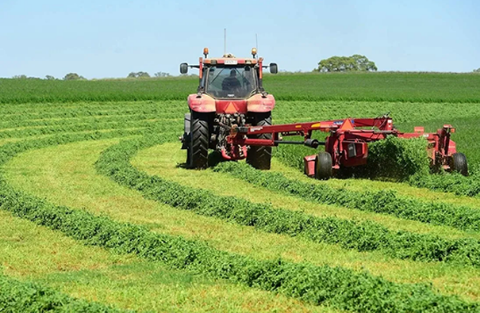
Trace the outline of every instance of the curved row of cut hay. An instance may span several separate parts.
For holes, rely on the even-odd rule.
[[[96,131],[117,129],[150,128],[159,128],[159,131],[167,130],[167,127],[160,127],[159,122],[157,121],[138,121],[130,122],[126,121],[124,122],[113,122],[93,124],[72,124],[63,126],[59,126],[36,128],[30,128],[18,130],[0,131],[0,139],[7,138],[21,138],[35,136],[49,135],[61,133],[74,132]]]
[[[421,162],[416,161],[420,156],[418,152],[422,153],[426,150],[420,149],[415,151],[418,153],[411,153],[412,150],[405,149],[403,153],[383,155],[379,154],[369,156],[370,163],[362,169],[354,169],[354,172],[357,177],[378,178],[392,178],[398,181],[403,181],[415,187],[426,188],[435,191],[454,193],[458,195],[470,197],[478,197],[480,193],[480,174],[474,164],[470,169],[470,176],[466,177],[455,173],[447,173],[429,174]],[[274,152],[274,156],[284,164],[303,172],[303,156],[314,154],[314,150],[305,147],[291,146],[280,146]],[[379,147],[388,143],[388,139],[370,144]],[[402,140],[407,144],[414,143],[410,140]],[[377,149],[382,153],[386,151],[385,149]],[[389,175],[389,170],[392,170],[393,175]],[[391,159],[385,164],[385,159]],[[397,138],[398,143],[403,141]],[[371,151],[375,153],[375,149]]]
[[[391,293],[392,289],[396,291],[396,287],[385,287],[386,289],[381,288],[381,290],[372,293],[372,292],[364,286],[371,284],[374,289],[377,283],[373,283],[369,280],[370,278],[366,279],[362,278],[361,284],[364,284],[357,288],[355,284],[352,283],[352,280],[340,281],[342,275],[338,274],[344,272],[332,271],[334,272],[329,271],[327,275],[334,276],[338,275],[338,280],[334,280],[331,282],[332,284],[336,283],[341,285],[343,289],[336,289],[335,292],[341,292],[338,290],[345,290],[345,294],[349,296],[343,299],[335,299],[335,301],[339,301],[336,307],[340,307],[348,309],[354,309],[358,308],[347,302],[355,301],[351,299],[354,299],[360,295],[369,295],[364,297],[368,299],[365,301],[371,301],[362,308],[367,311],[372,310],[372,306],[375,301],[379,300],[372,300],[368,297],[381,297],[378,292],[385,289],[387,293]],[[407,311],[413,311],[414,308],[420,310],[425,308],[432,304],[431,299],[435,299],[428,296],[425,302],[426,304],[419,305],[415,303],[415,305],[409,303],[400,305],[399,303],[403,301],[403,296],[397,297],[398,295],[393,291],[392,298],[387,298],[387,304],[381,304],[378,308],[379,311],[384,310],[388,310],[391,306],[395,305],[395,308],[399,308],[403,309]],[[177,121],[173,122],[174,121],[170,121],[165,123],[162,123],[162,127],[155,131],[153,128],[147,131],[153,132],[157,132],[161,134],[165,134],[168,137],[174,139],[173,133],[177,136],[181,131],[181,127],[182,127],[181,123]],[[79,131],[78,125],[72,125],[71,123],[71,128],[65,127],[67,128],[57,127],[58,132],[67,131]],[[458,306],[455,302],[455,305],[451,306],[446,306],[445,310],[464,310],[463,304]],[[134,132],[118,132],[117,135],[122,136],[122,135],[126,136],[134,134],[139,134],[143,132],[142,130],[138,130]],[[107,114],[103,116],[114,116],[118,112],[113,109],[104,112],[98,111],[96,113]],[[272,271],[271,273],[278,269],[273,261],[274,266],[266,265],[268,269]],[[395,304],[389,303],[390,299],[400,299],[400,301],[397,301]],[[308,284],[304,286],[303,283],[301,288],[314,288]],[[314,296],[305,296],[305,298],[316,299]],[[58,111],[56,114],[61,117],[62,112]],[[262,273],[266,272],[263,269],[262,264],[260,272]],[[324,290],[318,290],[314,292],[320,293],[324,292]],[[354,284],[347,287],[342,284],[348,285],[347,284],[351,283]],[[427,295],[429,295],[432,290],[428,289]],[[283,289],[275,289],[276,287],[272,290],[281,291]],[[328,296],[332,296],[333,292],[329,292]],[[75,111],[70,111],[72,112],[67,114],[75,114]],[[133,114],[132,111],[125,113],[128,114]],[[312,280],[312,284],[316,282],[318,283],[318,281]],[[94,137],[97,135],[93,135],[93,139],[101,137]],[[394,284],[394,286],[404,286],[402,285]],[[347,275],[353,273],[347,271]],[[306,280],[308,280],[310,276],[307,275]],[[270,287],[266,287],[262,285],[266,290]],[[292,279],[299,279],[292,276]],[[250,282],[247,282],[247,285],[251,285]],[[310,268],[304,270],[308,272]],[[295,286],[291,288],[298,288],[298,286]],[[56,133],[52,130],[51,134]],[[287,291],[286,294],[292,295]],[[417,298],[411,301],[415,302]],[[87,112],[85,116],[89,116]],[[133,122],[131,126],[135,126]],[[62,125],[68,126],[66,123]],[[106,136],[100,138],[108,138]],[[472,310],[476,309],[472,306]],[[86,137],[82,137],[83,139],[88,138]],[[35,198],[31,201],[36,201]],[[263,261],[259,263],[264,264]],[[412,292],[416,295],[418,293]],[[326,299],[324,298],[321,300],[323,301]],[[111,131],[115,133],[115,130]],[[72,222],[73,225],[76,222]],[[236,279],[233,275],[233,279]],[[403,294],[403,291],[399,294]],[[220,277],[215,275],[214,275],[216,277]],[[371,275],[367,277],[372,277]],[[297,294],[293,296],[298,296]],[[170,134],[165,133],[169,132]],[[291,276],[286,275],[289,277]],[[378,305],[378,303],[375,304]],[[20,134],[22,133],[17,133]],[[78,137],[79,138],[82,136]],[[121,238],[124,239],[126,238]],[[325,278],[326,279],[329,277]],[[251,283],[254,284],[256,283]],[[325,287],[326,288],[329,286]],[[403,290],[407,289],[402,289]],[[303,272],[302,273],[303,276]]]
[[[178,118],[178,115],[174,114],[163,115],[154,113],[156,114],[145,114],[106,116],[95,116],[79,117],[59,119],[58,118],[46,119],[40,119],[8,121],[0,121],[0,131],[17,128],[38,127],[69,126],[73,124],[89,124],[112,123],[119,123],[141,121],[173,120],[179,121],[180,125],[183,118]]]
[[[208,308],[216,312],[245,311],[256,312],[269,310],[273,308],[280,312],[338,312],[332,308],[318,307],[295,299],[239,284],[232,284],[227,281],[213,279],[194,273],[172,269],[158,262],[142,260],[132,255],[120,256],[99,247],[81,247],[82,242],[73,242],[57,231],[51,231],[43,227],[35,227],[32,223],[13,216],[8,211],[1,214],[9,217],[9,223],[2,223],[11,230],[0,231],[0,238],[7,240],[0,245],[7,254],[0,257],[0,263],[5,262],[6,266],[5,270],[11,275],[24,277],[42,270],[45,266],[49,267],[48,274],[36,274],[30,279],[65,292],[75,297],[106,303],[121,308],[134,308],[140,311],[202,311]],[[18,190],[24,190],[41,198],[47,197],[53,203],[66,205],[79,210],[86,210],[98,216],[106,214],[116,221],[136,223],[143,225],[151,231],[164,231],[162,225],[170,223],[162,219],[163,213],[155,214],[156,220],[149,221],[149,210],[158,210],[164,207],[143,199],[133,191],[129,191],[106,178],[96,174],[93,165],[101,150],[118,141],[118,138],[108,139],[99,138],[99,140],[82,141],[73,144],[55,145],[39,150],[30,150],[17,156],[3,167],[7,181]],[[28,250],[27,242],[28,236],[19,225],[32,228],[31,241],[32,251]],[[45,177],[39,181],[41,185],[30,189],[29,185],[38,177]],[[42,233],[47,233],[50,240],[42,242]],[[91,183],[96,187],[86,190],[81,187]],[[68,190],[67,195],[58,200],[55,195],[64,195],[62,191]],[[71,195],[72,203],[63,201]],[[113,208],[112,213],[107,213],[106,207]],[[29,260],[33,252],[36,256],[34,260]],[[32,265],[27,267],[21,267],[25,263]],[[20,174],[19,180],[15,179],[16,174]],[[40,191],[49,189],[45,194]],[[34,157],[30,160],[25,160],[30,156]],[[66,251],[60,251],[66,245]],[[34,239],[38,234],[38,242]],[[44,157],[45,152],[50,156]]]
[[[366,191],[355,191],[330,187],[326,184],[317,184],[301,182],[288,178],[284,174],[257,170],[245,163],[223,162],[214,168],[214,172],[227,173],[238,178],[243,179],[257,186],[263,187],[275,192],[286,193],[312,202],[333,205],[338,205],[347,208],[392,215],[404,219],[439,225],[448,226],[467,231],[480,231],[480,210],[468,207],[436,202],[429,202],[421,201],[417,198],[401,196],[392,190]]]
[[[103,304],[90,302],[73,298],[54,290],[35,283],[27,283],[18,281],[8,277],[0,273],[0,312],[89,312],[109,313],[110,312],[123,312]]]
[[[478,311],[478,304],[466,303],[455,297],[443,296],[434,293],[429,287],[422,285],[395,284],[365,273],[358,274],[346,269],[304,264],[296,264],[280,261],[260,261],[250,258],[216,250],[201,242],[191,241],[178,237],[155,234],[142,227],[117,222],[105,217],[97,217],[85,211],[56,206],[13,189],[2,180],[0,191],[0,208],[11,212],[18,216],[59,231],[89,245],[98,245],[122,253],[133,253],[151,260],[159,261],[167,264],[171,267],[208,274],[218,278],[224,278],[251,286],[281,293],[298,298],[315,304],[326,303],[337,308],[365,312],[403,311],[407,312],[450,311]],[[108,136],[98,136],[94,138],[79,135],[71,136],[60,136],[46,140],[26,141],[19,143],[4,145],[0,150],[0,160],[1,164],[23,151],[51,145],[75,141],[113,137],[112,133]],[[128,160],[128,154],[118,153],[115,157]]]
[[[25,108],[18,110],[13,110],[9,113],[4,110],[0,109],[0,114],[2,114],[2,122],[21,122],[33,120],[58,119],[92,117],[110,117],[130,115],[149,115],[156,114],[158,119],[164,116],[167,118],[183,118],[184,108],[181,107],[179,103],[169,104],[147,103],[140,104],[120,103],[116,106],[109,107],[88,104],[78,107],[66,107],[68,108],[59,107],[51,108],[47,107],[43,109],[32,107]]]
[[[452,119],[478,115],[476,106],[469,104],[463,104],[453,105],[446,108],[444,104],[394,103],[395,102],[377,103],[364,102],[349,103],[333,101],[315,103],[306,101],[280,101],[273,113],[273,120],[275,124],[317,120],[340,119],[351,117],[373,117],[381,115],[389,111],[396,124],[406,122],[416,122],[420,125],[424,122],[434,119],[441,120],[445,123]],[[54,118],[64,118],[94,116],[135,115],[158,114],[158,118],[164,116],[168,118],[182,118],[188,109],[183,101],[158,102],[146,101],[138,102],[98,103],[93,102],[79,103],[74,106],[53,106],[42,104],[21,105],[21,107],[7,106],[0,108],[0,113],[3,117],[1,122],[9,120],[16,121],[16,120]],[[431,131],[441,128],[443,124],[439,122],[438,126]],[[418,109],[421,104],[425,108],[422,110]],[[413,129],[406,129],[403,131],[413,131]]]
[[[409,183],[413,186],[421,188],[426,188],[437,191],[453,193],[457,195],[480,198],[480,172],[477,168],[473,170],[470,170],[471,175],[467,177],[457,174],[442,173],[437,175],[423,176],[416,176],[409,180]]]
[[[315,217],[285,209],[274,208],[267,204],[257,204],[238,198],[219,196],[205,190],[193,189],[161,178],[157,176],[150,176],[135,169],[129,162],[130,158],[139,150],[169,140],[163,136],[150,136],[143,139],[127,141],[106,150],[97,163],[97,167],[100,172],[109,176],[120,184],[139,190],[147,199],[151,199],[185,210],[189,210],[198,214],[219,218],[242,225],[253,226],[264,231],[293,236],[300,236],[312,241],[338,244],[343,248],[361,251],[380,251],[386,255],[396,258],[424,261],[438,261],[449,262],[477,267],[480,266],[480,242],[473,239],[446,240],[435,236],[423,234],[416,234],[404,231],[390,231],[385,227],[373,222],[357,222],[330,217],[326,218]]]

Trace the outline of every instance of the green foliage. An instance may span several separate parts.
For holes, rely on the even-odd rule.
[[[264,85],[266,90],[274,95],[277,100],[287,101],[322,101],[335,100],[344,102],[351,101],[382,102],[383,101],[396,102],[449,103],[442,110],[451,110],[455,105],[454,103],[480,103],[480,76],[472,74],[422,73],[393,73],[350,72],[346,73],[330,73],[328,75],[313,73],[264,76]],[[311,116],[316,112],[310,112]],[[377,114],[387,112],[383,111]]]
[[[429,159],[427,158],[426,141],[422,139],[402,139],[391,136],[385,140],[374,142],[369,144],[369,153],[368,162],[366,166],[354,168],[350,169],[348,175],[358,177],[364,177],[375,179],[390,179],[404,181],[413,186],[446,192],[452,192],[458,195],[477,197],[480,195],[480,171],[474,167],[471,167],[469,177],[465,177],[459,174],[442,172],[438,174],[430,174],[429,165]],[[314,154],[311,148],[299,146],[289,146],[285,145],[277,147],[274,151],[274,155],[283,163],[288,166],[296,168],[303,171],[303,156]]]
[[[362,312],[383,312],[387,311],[406,312],[475,312],[479,308],[477,304],[467,303],[453,296],[444,296],[434,293],[429,286],[419,285],[396,284],[366,273],[357,273],[346,269],[285,262],[281,260],[271,261],[260,261],[247,257],[216,250],[201,242],[186,240],[182,238],[153,233],[142,227],[113,221],[106,217],[99,217],[82,210],[75,210],[50,204],[45,201],[14,190],[0,179],[0,209],[7,210],[20,217],[61,232],[88,245],[94,245],[112,249],[118,253],[132,253],[150,260],[162,262],[174,268],[208,274],[216,278],[227,279],[265,290],[277,292],[316,304],[324,303],[341,309]],[[61,136],[47,140],[27,141],[21,143],[4,145],[0,151],[0,164],[23,151],[44,146],[81,140],[82,136],[76,136]],[[110,151],[117,161],[128,162],[129,153],[115,147]],[[146,183],[137,179],[135,183],[139,189]],[[118,169],[114,166],[108,170],[112,174],[118,174]],[[176,198],[177,203],[185,203],[186,199]]]
[[[39,128],[30,128],[17,130],[13,130],[0,132],[0,139],[5,138],[21,138],[25,137],[55,134],[62,132],[70,132],[93,131],[99,131],[130,128],[138,128],[143,129],[154,126],[154,122],[144,121],[127,121],[123,122],[119,121],[113,122],[106,122],[95,124],[91,123],[87,124],[82,123],[76,124],[71,124],[56,126],[50,126]],[[164,131],[168,130],[164,127],[159,130]],[[137,133],[141,133],[140,129]]]
[[[20,80],[38,80],[41,78],[33,77],[29,77],[25,75],[21,74],[23,75],[15,75],[11,78],[13,79]]]
[[[402,231],[395,232],[373,222],[357,222],[335,218],[321,218],[285,209],[274,208],[270,205],[252,203],[246,200],[230,197],[219,196],[206,190],[189,188],[174,182],[168,181],[157,176],[150,176],[137,170],[130,165],[129,160],[139,149],[163,142],[169,138],[162,137],[147,137],[142,140],[125,141],[106,150],[96,164],[97,168],[100,172],[109,176],[117,182],[130,188],[139,190],[145,198],[155,200],[182,210],[189,210],[201,215],[219,218],[241,225],[252,226],[263,231],[294,236],[300,236],[315,242],[323,242],[339,245],[346,249],[354,249],[360,251],[380,251],[389,256],[396,258],[424,261],[441,261],[476,266],[480,266],[480,242],[470,239],[446,240],[435,236],[418,234]],[[382,201],[384,205],[388,203],[389,197],[388,193],[374,196],[365,201],[374,202]],[[348,204],[355,199],[350,195],[337,192],[323,197],[337,196],[344,198],[343,203]],[[478,257],[474,251],[478,251]]]
[[[429,174],[430,170],[430,160],[427,154],[427,142],[424,138],[404,139],[388,135],[387,139],[370,143],[369,145],[369,152],[368,163],[365,169],[366,175],[376,177],[385,177],[392,178],[396,180],[408,180],[411,176],[416,175],[424,176]]]
[[[480,142],[478,139],[478,122],[480,119],[480,111],[477,105],[469,104],[451,104],[443,108],[435,108],[429,105],[424,108],[422,104],[418,106],[418,112],[426,115],[426,120],[420,122],[412,109],[408,110],[412,112],[409,119],[402,117],[403,121],[397,121],[395,117],[395,123],[398,128],[402,130],[412,130],[416,126],[424,126],[426,132],[436,132],[442,125],[447,124],[453,125],[456,129],[455,133],[451,135],[451,139],[456,142],[457,151],[465,154],[468,161],[469,173],[473,173],[480,164]],[[426,112],[436,112],[436,116],[432,115]]]
[[[349,57],[344,57],[334,56],[327,59],[322,60],[318,63],[319,67],[313,71],[321,72],[341,72],[364,71],[377,71],[377,68],[374,62],[370,61],[367,57],[360,55],[356,54]]]
[[[456,103],[480,103],[480,76],[472,74],[410,73],[374,73],[357,72],[320,75],[315,73],[267,75],[264,78],[264,85],[267,91],[273,94],[277,100],[282,101],[362,101],[375,102],[388,101],[393,102]],[[28,80],[0,79],[0,103],[30,103],[98,101],[129,101],[152,100],[160,101],[175,100],[185,101],[189,93],[195,93],[198,86],[198,77],[167,77],[160,79],[89,80],[66,81],[62,80]],[[449,110],[452,105],[447,105],[443,110]]]
[[[67,127],[76,130],[77,126],[81,128],[88,124],[93,125],[89,128],[96,127],[101,129],[103,125],[108,129],[108,125],[114,125],[120,123],[124,125],[143,127],[156,123],[164,119],[175,118],[174,113],[168,112],[164,114],[160,113],[156,114],[152,113],[138,114],[132,114],[127,116],[121,115],[115,115],[111,116],[107,115],[99,116],[79,116],[72,120],[67,118],[39,119],[32,119],[16,116],[4,116],[3,121],[0,121],[0,128],[4,129],[7,128],[43,127]],[[16,132],[20,135],[15,137],[21,137],[21,129],[16,130],[4,131],[12,133]],[[69,114],[65,110],[63,114]],[[30,115],[26,111],[24,115]]]
[[[168,73],[164,72],[159,71],[161,72],[157,72],[153,75],[156,77],[167,77],[172,76]]]
[[[85,78],[81,76],[76,73],[69,73],[65,75],[63,79],[64,80],[68,81],[69,80],[85,80]]]
[[[299,170],[303,172],[304,168],[304,163],[303,158],[308,155],[312,155],[317,152],[311,148],[299,145],[280,145],[273,150],[273,156],[278,159],[284,164]]]
[[[128,74],[127,78],[150,78],[150,76],[148,72],[145,72],[142,71],[138,72],[133,72],[129,73],[129,76]]]
[[[0,79],[0,103],[38,103],[61,102],[104,101],[129,101],[152,100],[168,101],[169,100],[185,100],[188,95],[192,90],[196,90],[196,85],[198,85],[198,80],[177,78],[169,78],[160,80],[153,79],[145,80],[102,80],[94,81],[80,80],[74,81],[54,80],[50,81],[46,80],[28,80],[20,84],[20,81],[16,80]]]
[[[357,65],[358,71],[377,71],[377,68],[374,62],[369,60],[367,57],[360,55],[356,54],[350,57],[355,60],[355,62]]]
[[[474,173],[467,177],[466,177],[456,173],[442,173],[434,175],[426,176],[417,175],[412,177],[408,182],[413,186],[446,192],[452,192],[458,195],[473,197],[480,197],[480,171],[469,170]]]
[[[26,126],[34,120],[41,123],[52,123],[59,122],[58,120],[63,119],[65,123],[74,123],[77,119],[89,117],[97,117],[101,123],[103,118],[109,117],[110,118],[138,116],[157,116],[158,119],[164,119],[171,123],[173,119],[182,120],[185,110],[184,103],[177,102],[171,103],[165,103],[163,106],[153,102],[113,103],[106,103],[102,104],[94,103],[80,103],[76,106],[71,107],[65,105],[55,106],[51,104],[39,105],[34,109],[30,107],[24,107],[24,105],[0,107],[0,112],[2,116],[1,122],[7,123],[11,122]]]
[[[402,219],[418,221],[431,224],[448,226],[467,231],[480,231],[480,210],[443,203],[424,202],[410,197],[400,196],[393,190],[371,191],[353,191],[345,189],[339,189],[331,187],[326,184],[309,184],[290,179],[279,173],[258,171],[244,163],[239,164],[231,162],[225,162],[218,165],[213,170],[217,172],[227,173],[237,178],[243,179],[255,185],[280,193],[287,193],[305,200],[330,205],[336,205],[348,208],[371,212],[393,215]]]
[[[435,236],[391,231],[376,223],[351,221],[334,218],[317,218],[302,213],[227,197],[219,197],[211,192],[191,189],[161,178],[149,176],[130,168],[129,159],[137,150],[152,144],[173,140],[182,132],[186,95],[196,90],[198,78],[161,78],[163,79],[102,81],[24,80],[0,79],[0,102],[9,104],[0,106],[0,128],[27,127],[23,129],[3,129],[0,138],[21,138],[28,136],[54,135],[48,138],[9,144],[0,148],[0,164],[26,150],[81,140],[94,140],[150,133],[162,135],[160,139],[150,138],[144,141],[123,143],[102,155],[112,164],[98,163],[99,171],[140,192],[147,198],[166,203],[178,208],[243,225],[250,225],[262,231],[301,237],[312,242],[324,242],[359,251],[377,251],[394,258],[445,262],[461,266],[479,266],[479,242],[471,239],[444,240]],[[446,311],[478,311],[478,305],[466,304],[458,299],[434,294],[430,287],[395,284],[374,276],[339,268],[287,263],[283,261],[265,262],[216,250],[200,242],[188,241],[178,237],[156,235],[141,227],[115,222],[107,218],[53,205],[13,189],[0,179],[0,207],[22,217],[62,232],[85,243],[110,248],[117,252],[137,254],[149,259],[166,263],[173,267],[206,274],[285,294],[315,303],[326,303],[342,309],[358,311]],[[457,130],[456,136],[469,133],[469,138],[454,137],[460,152],[466,146],[475,147],[478,108],[473,103],[480,103],[479,76],[471,74],[356,73],[323,75],[313,74],[271,75],[265,77],[265,86],[278,100],[273,121],[320,120],[350,116],[374,116],[392,110],[396,121],[428,122],[436,118],[435,127],[444,123],[461,124],[467,115],[471,120],[470,132]],[[438,225],[445,225],[468,231],[478,231],[479,219],[475,210],[458,206],[432,203],[401,196],[392,191],[370,192],[353,192],[298,182],[273,173],[253,171],[244,165],[229,163],[219,165],[218,170],[230,173],[271,190],[296,195],[307,200],[343,206],[349,208],[394,215],[400,218]],[[418,175],[413,182],[420,184],[423,177],[431,179],[429,187],[445,191],[449,189],[461,194],[478,194],[478,171],[473,171],[471,176],[466,178],[455,175]],[[302,156],[313,153],[311,148],[292,146],[307,151],[297,156],[285,153],[297,167],[302,167]],[[401,158],[393,162],[406,164],[405,169],[417,168],[422,162],[408,163]],[[379,146],[379,153],[398,148],[393,142],[391,147]],[[134,102],[108,102],[125,100]],[[74,106],[65,102],[77,102]]]
[[[122,312],[122,311],[97,303],[90,303],[84,300],[75,299],[49,288],[47,288],[35,283],[21,282],[8,277],[0,273],[0,312],[88,312],[100,312],[104,313],[111,312]]]
[[[476,69],[474,69],[473,72],[476,73],[480,73],[480,68]]]

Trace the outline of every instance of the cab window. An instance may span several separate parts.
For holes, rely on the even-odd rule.
[[[255,70],[250,66],[239,67],[231,66],[212,66],[207,69],[205,92],[210,95],[217,98],[246,98],[250,96],[255,89],[256,84],[255,75],[254,76]]]

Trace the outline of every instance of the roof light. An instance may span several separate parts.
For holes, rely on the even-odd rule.
[[[206,46],[203,50],[203,53],[206,59],[207,55],[208,57],[209,51],[207,47]]]
[[[257,49],[256,48],[252,48],[251,53],[254,58],[257,53]]]

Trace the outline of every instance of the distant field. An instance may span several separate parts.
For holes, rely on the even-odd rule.
[[[273,93],[278,100],[303,100],[314,101],[337,100],[369,101],[418,102],[443,102],[480,103],[480,74],[416,73],[304,73],[296,74],[265,75],[265,86],[268,92]],[[107,101],[174,100],[184,100],[190,92],[194,91],[198,83],[197,79],[193,77],[131,80],[67,81],[27,80],[0,79],[0,103],[51,102]]]
[[[76,81],[0,80],[0,312],[33,312],[52,308],[88,312],[146,311],[181,312],[480,312],[480,143],[477,139],[480,119],[480,75],[460,74],[373,73],[369,74],[286,74],[265,76],[265,88],[278,99],[273,115],[273,124],[351,117],[374,117],[389,112],[399,130],[410,131],[418,124],[432,132],[446,124],[453,124],[458,130],[453,136],[459,150],[467,155],[473,175],[469,177],[424,175],[428,180],[397,182],[366,179],[337,179],[318,181],[306,177],[299,169],[302,154],[315,152],[304,147],[291,153],[275,149],[271,171],[257,171],[243,163],[223,163],[205,171],[188,170],[183,167],[186,157],[177,139],[183,129],[183,114],[187,112],[186,95],[195,91],[197,81],[193,78],[177,78],[142,80]]]

